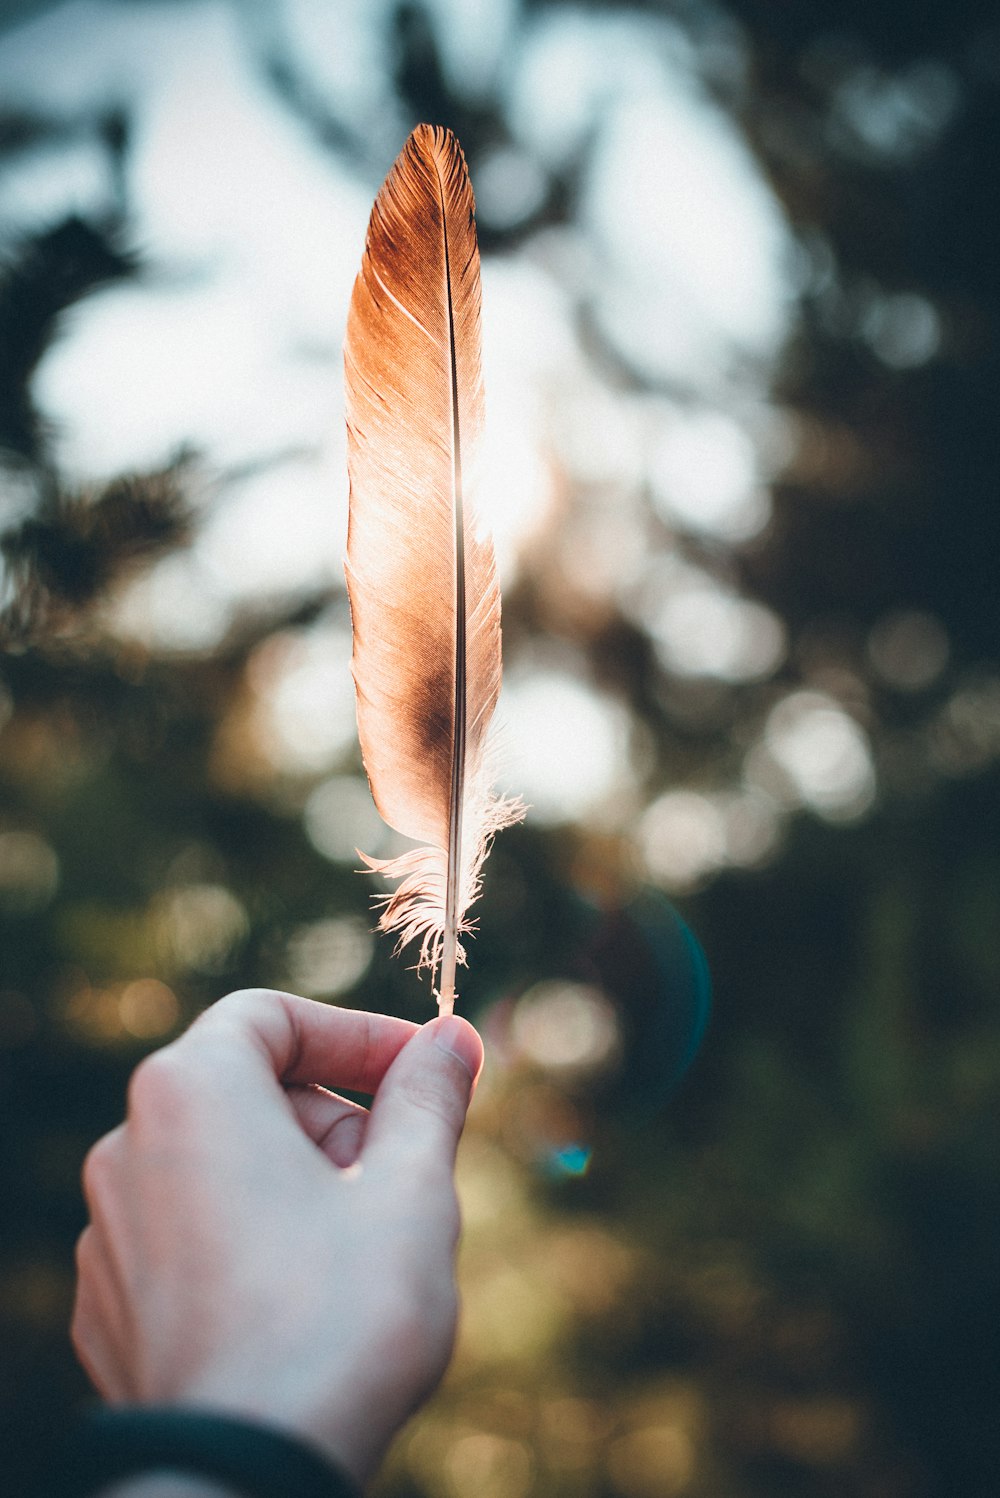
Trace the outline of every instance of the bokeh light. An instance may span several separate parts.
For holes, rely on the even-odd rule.
[[[777,799],[805,805],[831,820],[852,820],[863,815],[873,803],[876,786],[874,767],[867,738],[861,726],[841,708],[834,699],[821,692],[800,691],[783,698],[769,713],[764,739],[750,757],[747,768],[748,779]]]
[[[1000,676],[986,672],[971,673],[960,682],[934,721],[931,743],[932,760],[946,775],[963,775],[973,773],[1000,757]]]
[[[297,928],[290,936],[287,952],[289,989],[312,997],[332,998],[351,990],[364,975],[372,959],[375,940],[366,923],[357,917],[338,916],[328,918]]]
[[[708,797],[693,791],[678,790],[666,793],[651,804],[643,816],[639,830],[639,841],[650,877],[668,889],[686,890],[697,886],[705,876],[723,865],[726,851],[725,822],[721,812]]]
[[[941,623],[932,616],[917,610],[893,611],[878,621],[869,636],[868,653],[872,664],[880,677],[891,687],[904,692],[916,692],[927,688],[941,675],[948,661],[950,644]]]
[[[615,1060],[620,1040],[614,1005],[600,990],[586,985],[552,981],[536,985],[519,1000],[513,1015],[511,1034],[517,1052],[541,1066],[559,1072],[586,1074],[598,1072]]]
[[[717,677],[729,682],[750,681],[771,676],[781,664],[785,653],[785,630],[779,617],[760,603],[737,596],[708,573],[670,556],[650,567],[629,602],[629,608],[647,625],[664,668],[680,675]]]
[[[650,457],[650,481],[654,503],[667,521],[686,529],[717,535],[733,541],[745,541],[761,531],[770,517],[770,505],[760,477],[753,442],[737,422],[720,412],[706,410],[680,413],[666,423]]]
[[[26,914],[44,907],[52,898],[57,887],[59,875],[59,861],[54,849],[42,838],[31,831],[9,830],[0,833],[0,904],[8,911]]]
[[[303,819],[306,831],[314,847],[325,856],[336,862],[357,864],[359,849],[373,856],[384,856],[389,831],[375,809],[370,790],[363,779],[353,776],[333,776],[319,784],[311,793],[304,808]]]
[[[249,929],[247,912],[235,894],[221,884],[194,884],[165,892],[156,902],[155,920],[158,937],[169,965],[215,973],[224,970],[232,953]]]
[[[257,730],[276,766],[295,774],[327,771],[356,741],[353,686],[350,674],[351,640],[349,628],[333,624],[317,626],[310,630],[273,636],[257,649],[249,663],[248,676],[257,697],[255,716]]]
[[[137,979],[125,985],[118,1000],[118,1009],[122,1025],[129,1034],[141,1040],[157,1039],[169,1033],[179,1022],[180,1012],[177,996],[170,987],[157,979]]]
[[[596,813],[600,805],[627,785],[627,716],[617,703],[596,693],[576,677],[555,669],[542,669],[525,675],[509,673],[500,705],[499,751],[504,782],[516,787],[531,807],[532,815],[542,821],[557,822]]]

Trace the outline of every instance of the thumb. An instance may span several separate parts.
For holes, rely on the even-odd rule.
[[[440,1163],[450,1170],[484,1056],[482,1041],[473,1026],[459,1016],[453,1015],[430,1020],[407,1042],[388,1069],[374,1097],[362,1157],[369,1162],[419,1157],[424,1164]]]

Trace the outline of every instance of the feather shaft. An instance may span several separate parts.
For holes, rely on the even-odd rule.
[[[439,1008],[442,1013],[450,1013],[454,1006],[458,940],[460,859],[467,735],[466,628],[466,590],[464,534],[464,501],[462,475],[459,391],[453,307],[450,293],[447,297],[452,404],[452,431],[455,557],[455,705],[448,857]],[[450,288],[450,258],[447,230],[447,219],[442,201],[443,234],[446,280]]]

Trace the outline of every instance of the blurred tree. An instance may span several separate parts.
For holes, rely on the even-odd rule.
[[[746,64],[709,72],[711,87],[754,144],[794,226],[802,320],[776,393],[792,435],[769,528],[743,546],[672,537],[685,558],[732,578],[779,615],[790,646],[778,673],[736,685],[699,682],[664,668],[648,629],[632,615],[567,606],[545,555],[504,602],[512,653],[547,633],[584,654],[593,678],[625,702],[648,747],[644,800],[674,785],[735,783],[781,701],[800,691],[840,707],[871,743],[879,797],[841,825],[791,809],[771,861],[693,880],[687,908],[710,953],[718,1004],[709,1047],[667,1114],[651,1048],[626,1047],[606,1085],[534,1064],[515,1036],[519,998],[540,980],[614,986],[600,955],[615,950],[631,891],[627,846],[590,826],[517,830],[494,853],[467,1002],[485,1017],[499,1063],[469,1142],[468,1349],[436,1406],[400,1449],[386,1493],[696,1494],[988,1498],[1000,1461],[993,1395],[1000,1356],[998,1204],[1000,693],[995,580],[1000,362],[995,271],[1000,210],[988,166],[998,125],[1000,31],[973,6],[761,4],[728,14],[711,5],[590,7],[594,14],[670,16],[693,42]],[[322,775],[275,765],[259,727],[263,683],[318,620],[344,626],[343,595],[329,590],[240,612],[212,649],[157,650],[116,633],[112,606],[135,569],[185,542],[207,482],[191,457],[81,494],[62,480],[31,380],[67,313],[97,288],[143,275],[124,200],[114,221],[73,217],[16,238],[0,282],[0,445],[5,485],[0,787],[0,1343],[0,1407],[12,1432],[84,1395],[65,1341],[82,1152],[117,1117],[132,1064],[227,988],[264,982],[418,1015],[413,979],[368,939],[365,887],[313,829]],[[510,141],[498,89],[464,89],[442,60],[441,9],[408,3],[384,18],[399,112],[453,124],[476,163]],[[534,206],[515,223],[485,222],[483,243],[500,253],[573,218],[584,160],[548,172]],[[367,162],[364,138],[323,112],[287,62],[266,58],[272,90],[330,149]],[[51,119],[9,115],[0,123],[0,170],[46,133],[77,129],[54,105]],[[77,126],[98,135],[122,197],[131,119],[108,111]],[[610,351],[579,308],[589,347],[623,387],[648,392],[653,383]],[[632,992],[617,994],[635,1031],[648,1036],[649,1019]],[[528,22],[570,7],[526,5]],[[589,1152],[573,1167],[574,1129]]]

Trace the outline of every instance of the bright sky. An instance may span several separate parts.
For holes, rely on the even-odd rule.
[[[666,671],[730,683],[767,678],[784,661],[782,624],[712,567],[694,567],[673,544],[690,537],[713,543],[720,555],[761,533],[770,516],[769,382],[794,321],[791,235],[779,205],[736,126],[707,90],[698,48],[670,19],[572,9],[524,18],[515,0],[435,0],[431,8],[449,77],[470,98],[499,95],[515,144],[484,163],[482,202],[496,222],[514,222],[538,200],[550,169],[584,155],[579,219],[531,238],[513,256],[484,261],[484,351],[488,412],[480,503],[495,531],[504,584],[543,546],[571,595],[594,607],[622,607],[649,631]],[[3,35],[0,94],[12,106],[88,121],[115,104],[127,107],[132,123],[125,184],[133,242],[147,266],[138,281],[98,293],[73,310],[37,372],[33,393],[56,434],[57,462],[71,483],[164,464],[185,447],[197,448],[210,482],[194,546],[160,563],[118,602],[115,627],[167,649],[203,648],[219,636],[234,608],[338,581],[347,520],[340,344],[371,200],[408,127],[392,94],[384,32],[389,0],[278,0],[270,6],[202,0],[134,6],[72,0]],[[512,779],[540,820],[632,817],[630,739],[623,707],[595,692],[584,671],[542,658],[513,663],[502,715]],[[302,773],[336,772],[353,732],[345,642],[328,627],[274,665],[265,689],[288,733],[275,732]],[[806,698],[769,723],[761,751],[794,801],[844,815],[871,795],[863,734]],[[100,216],[114,188],[95,135],[83,131],[14,157],[0,177],[0,210],[17,229],[33,229],[73,211]],[[321,147],[264,80],[263,51],[280,53],[332,117],[365,134],[372,161],[366,170]],[[875,332],[902,364],[935,332],[921,308],[889,308]],[[703,866],[725,861],[740,817],[701,797]],[[670,885],[657,828],[698,817],[696,801],[663,807],[637,836],[654,874]],[[628,389],[581,335],[581,313],[650,389]],[[717,38],[733,69],[742,65],[738,30]],[[317,692],[339,723],[318,725]],[[754,790],[753,808],[786,804]],[[828,770],[810,780],[811,748]],[[651,546],[650,513],[662,529]],[[674,882],[698,879],[686,866]]]

